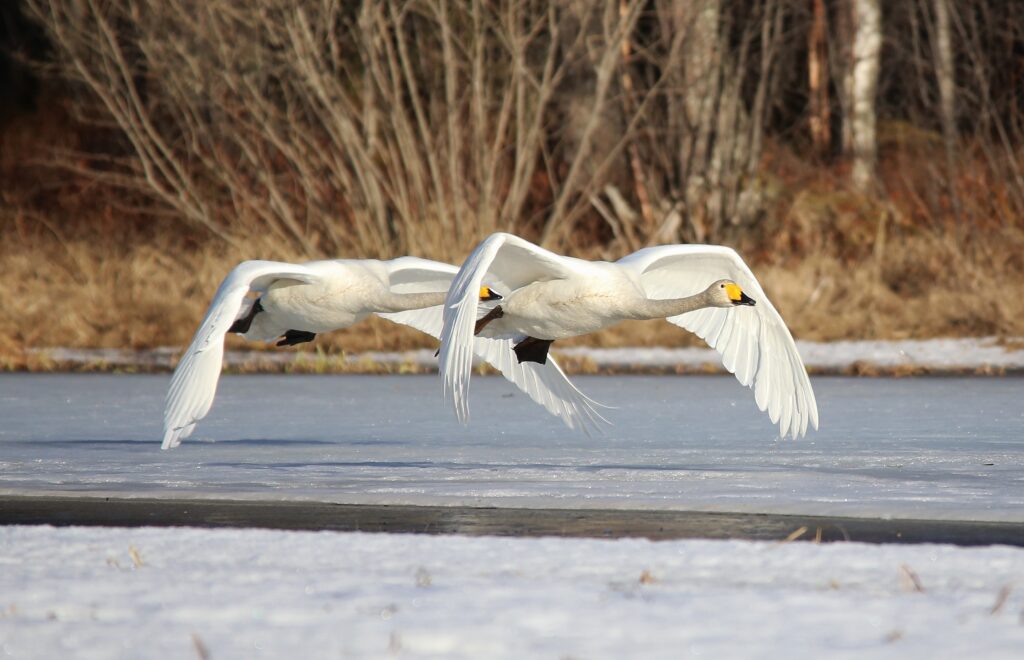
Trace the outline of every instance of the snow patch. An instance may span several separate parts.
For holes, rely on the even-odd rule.
[[[479,538],[235,530],[0,527],[0,654],[16,657],[137,658],[197,657],[230,658],[442,656],[448,658],[502,658],[857,657],[919,659],[942,657],[1017,658],[1023,645],[1024,550],[1009,547],[893,546],[750,542]]]

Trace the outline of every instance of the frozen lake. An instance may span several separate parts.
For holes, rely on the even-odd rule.
[[[442,404],[438,376],[225,376],[212,412],[178,450],[160,451],[162,403],[169,375],[44,375],[0,374],[0,493],[21,495],[64,494],[129,497],[202,497],[388,504],[453,504],[481,506],[703,510],[1006,521],[1024,521],[1024,380],[1019,378],[813,379],[823,428],[800,441],[780,441],[766,416],[755,408],[752,394],[729,377],[576,377],[578,386],[597,400],[618,406],[607,415],[615,424],[606,435],[592,438],[570,431],[498,377],[474,377],[471,424],[464,429]]]

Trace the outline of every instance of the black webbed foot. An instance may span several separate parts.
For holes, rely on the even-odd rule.
[[[257,313],[264,311],[262,307],[259,299],[257,299],[246,315],[238,319],[229,327],[228,332],[244,334],[248,332]]]
[[[553,340],[544,340],[531,337],[527,337],[515,346],[514,349],[519,363],[528,362],[535,362],[541,364],[546,364],[548,352]]]
[[[276,344],[277,347],[290,346],[312,341],[316,338],[316,333],[296,330],[288,330]]]

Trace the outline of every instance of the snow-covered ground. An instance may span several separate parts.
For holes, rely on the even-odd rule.
[[[814,377],[823,427],[802,440],[779,441],[766,415],[756,410],[751,393],[730,377],[579,377],[575,381],[596,399],[619,406],[607,414],[615,424],[605,436],[590,438],[568,430],[498,377],[474,377],[471,425],[462,428],[443,404],[437,376],[237,376],[224,378],[211,414],[178,450],[160,451],[162,402],[168,375],[0,375],[0,493],[311,500],[354,503],[669,509],[1008,521],[1024,521],[1024,381],[1018,378],[859,379]]]
[[[930,371],[1024,371],[1024,344],[1020,339],[1005,343],[993,337],[953,339],[856,341],[821,342],[797,341],[799,351],[808,368],[818,372],[843,372],[857,365],[863,369],[924,369]],[[623,348],[609,349],[582,347],[567,348],[558,346],[554,351],[602,369],[622,371],[635,369],[723,371],[717,352],[707,348]],[[224,359],[229,366],[249,370],[301,363],[318,365],[322,368],[357,368],[361,365],[409,365],[421,370],[435,370],[438,362],[433,350],[422,349],[402,352],[366,352],[321,358],[314,353],[287,351],[228,351]],[[151,350],[44,348],[30,351],[62,365],[81,366],[101,364],[112,366],[154,368],[171,368],[182,349],[169,347]]]
[[[20,658],[371,658],[396,657],[493,658],[811,658],[1019,658],[1024,645],[1024,550],[998,546],[970,549],[932,545],[910,546],[747,542],[478,538],[234,530],[0,527],[0,656]]]

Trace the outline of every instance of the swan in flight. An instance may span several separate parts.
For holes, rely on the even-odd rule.
[[[522,365],[549,363],[548,350],[553,341],[593,332],[625,320],[664,319],[698,335],[720,354],[725,368],[736,376],[740,383],[753,389],[757,406],[779,425],[781,437],[805,435],[808,425],[818,428],[818,412],[812,387],[788,328],[743,260],[729,247],[707,245],[670,245],[644,248],[615,262],[594,262],[558,255],[511,234],[495,233],[480,243],[465,261],[453,282],[444,305],[440,355],[440,369],[445,395],[464,424],[468,419],[468,393],[474,336],[505,341]],[[476,293],[485,283],[501,291],[505,299],[478,319]]]
[[[412,257],[403,257],[388,261],[368,260],[331,260],[294,264],[258,260],[242,262],[229,273],[219,287],[188,349],[182,356],[173,375],[165,403],[163,449],[177,447],[212,407],[222,365],[224,337],[228,332],[240,333],[248,339],[271,341],[279,338],[277,346],[293,345],[314,340],[316,334],[348,327],[373,314],[439,337],[442,325],[442,304],[457,268],[453,265]],[[534,400],[561,417],[569,427],[593,427],[603,421],[593,402],[576,389],[557,365],[550,361],[543,369],[530,371],[521,370],[507,345],[480,338],[469,349],[496,368]],[[476,303],[500,300],[501,295],[483,286],[477,292]]]

